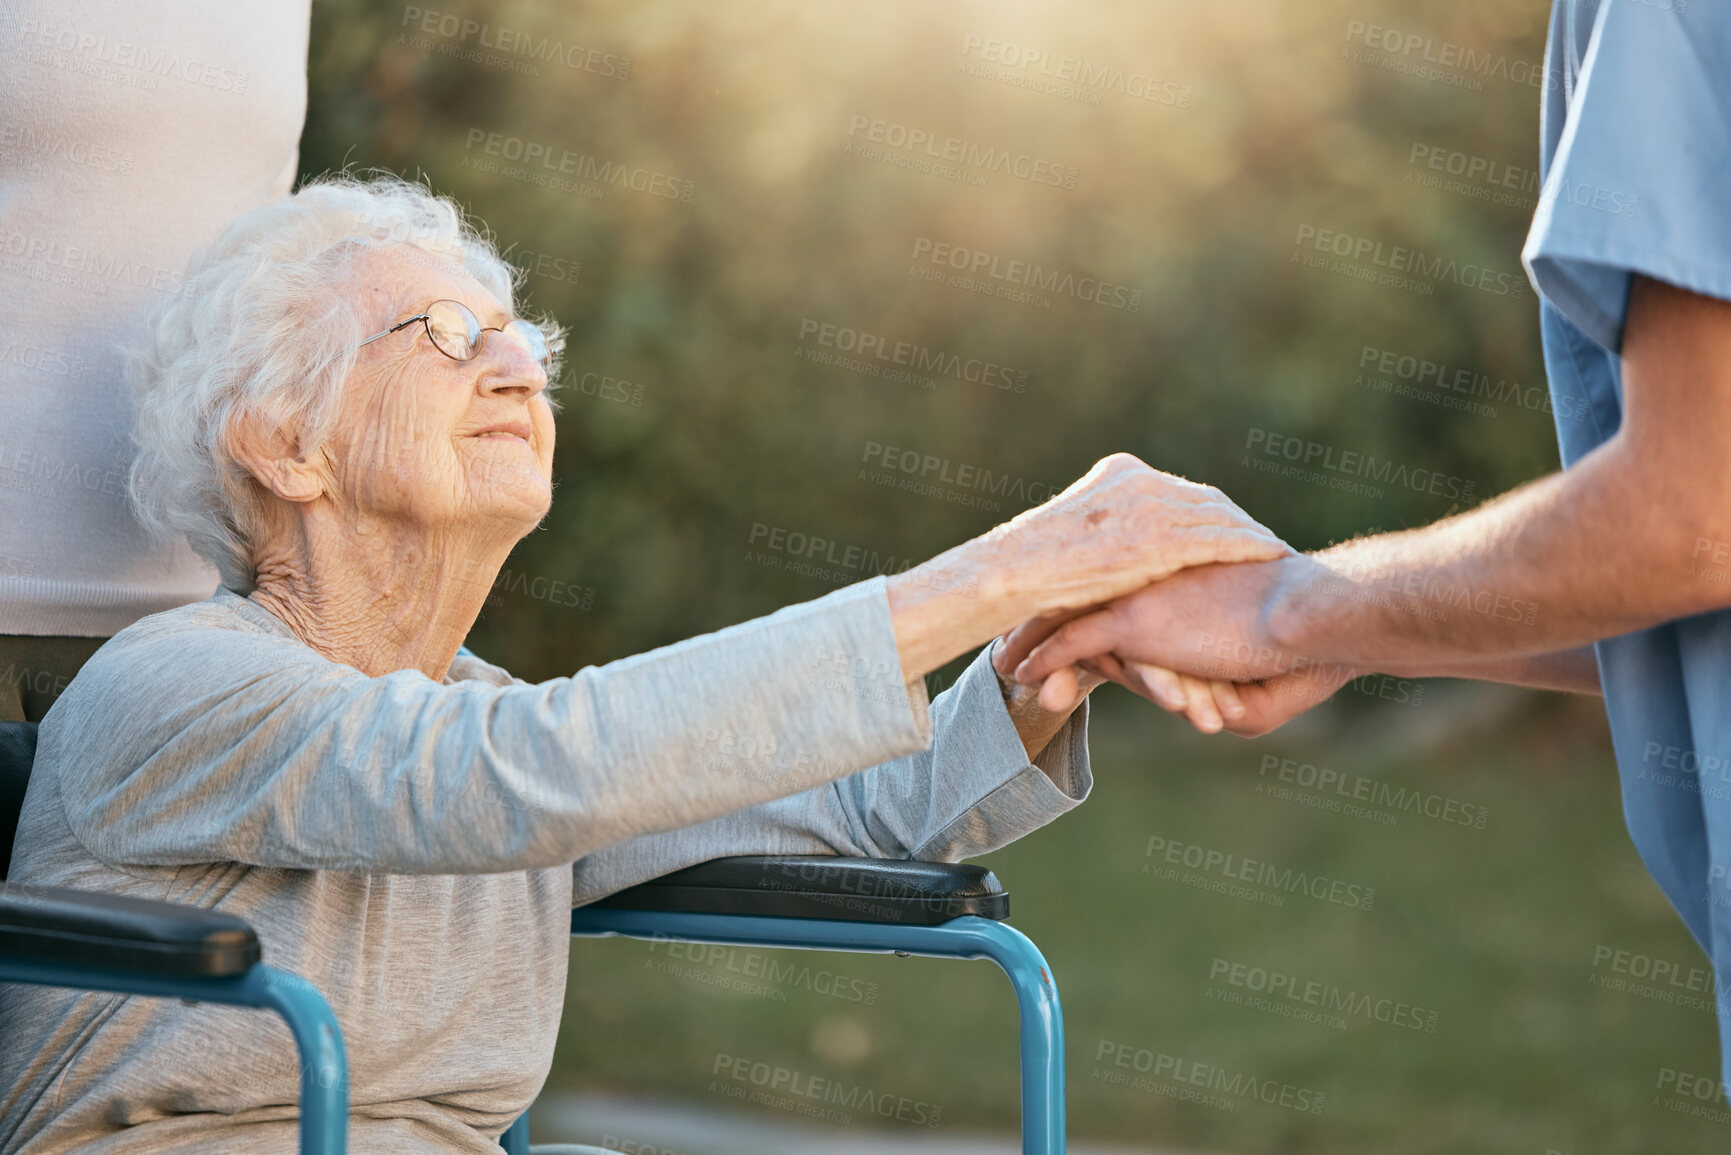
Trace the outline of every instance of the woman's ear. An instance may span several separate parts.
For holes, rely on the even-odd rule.
[[[237,416],[230,419],[224,431],[230,454],[264,488],[284,500],[299,503],[311,502],[325,492],[324,477],[314,459],[301,450],[292,432],[284,429],[265,431],[259,429],[256,420],[249,421]]]

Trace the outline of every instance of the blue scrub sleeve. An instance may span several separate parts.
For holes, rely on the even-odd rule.
[[[1731,300],[1731,3],[1724,0],[1600,0],[1593,35],[1576,76],[1556,154],[1549,166],[1522,259],[1536,290],[1595,343],[1612,352],[1620,351],[1632,272],[1707,295]]]

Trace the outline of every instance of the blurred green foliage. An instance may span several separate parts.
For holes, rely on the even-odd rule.
[[[1670,1113],[1655,1088],[1660,1067],[1713,1077],[1718,1053],[1712,1012],[1606,987],[1620,977],[1599,949],[1626,950],[1704,972],[1708,964],[1627,843],[1597,702],[1554,697],[1517,719],[1466,715],[1470,703],[1437,700],[1376,719],[1336,717],[1256,744],[1205,738],[1118,700],[1099,711],[1091,736],[1098,784],[1088,804],[1045,830],[984,858],[1011,890],[1012,920],[1048,957],[1064,998],[1071,1139],[1125,1142],[1149,1151],[1356,1155],[1695,1155],[1724,1148],[1724,1124]],[[565,1022],[547,1094],[576,1091],[685,1098],[710,1111],[727,1105],[709,1090],[715,1054],[738,1055],[943,1106],[940,1131],[1014,1130],[1017,1117],[1016,1009],[1009,985],[989,963],[780,952],[783,960],[878,984],[873,1006],[746,974],[745,957],[699,965],[637,941],[581,940],[573,946]],[[1376,888],[1370,911],[1291,894],[1281,908],[1143,874],[1153,835]],[[1265,753],[1487,808],[1484,830],[1403,812],[1394,826],[1272,795],[1259,768]],[[1230,1096],[1232,1110],[1166,1097],[1187,1087],[1169,1077],[1152,1081],[1166,1093],[1106,1082],[1106,1075],[1149,1076],[1098,1057],[1109,1044],[1323,1095],[1318,1115]],[[1308,1020],[1225,1000],[1259,993],[1214,976],[1217,959],[1322,986],[1311,1002],[1260,992],[1267,1005],[1318,1012],[1333,998],[1360,1009]],[[885,1147],[934,1132],[882,1123]],[[597,1141],[601,1129],[540,1137]],[[758,1106],[756,1118],[793,1118]]]
[[[597,590],[591,613],[508,597],[476,636],[499,644],[526,676],[548,676],[722,625],[823,591],[824,582],[744,562],[754,524],[777,526],[901,558],[925,558],[1014,514],[872,485],[858,478],[867,441],[1060,487],[1115,449],[1222,488],[1300,547],[1433,520],[1455,503],[1396,486],[1379,499],[1264,475],[1243,465],[1250,429],[1273,431],[1473,480],[1479,500],[1556,465],[1546,414],[1506,403],[1485,418],[1357,385],[1362,348],[1390,349],[1515,382],[1542,385],[1533,303],[1443,283],[1425,297],[1294,264],[1299,227],[1329,228],[1517,275],[1528,214],[1405,182],[1415,142],[1531,169],[1536,163],[1538,89],[1492,78],[1476,93],[1341,59],[1349,20],[1378,22],[1534,62],[1542,55],[1543,3],[1135,3],[1041,4],[791,3],[439,4],[436,13],[632,60],[625,80],[546,61],[534,77],[439,52],[480,42],[425,33],[413,7],[332,0],[317,12],[303,169],[309,174],[354,163],[419,174],[469,207],[514,251],[582,265],[575,283],[530,275],[526,297],[571,327],[557,466],[560,489],[545,531],[524,542],[513,567]],[[1075,167],[1074,190],[991,172],[983,188],[847,154],[853,116],[881,119]],[[1139,289],[1138,312],[1056,296],[1044,310],[909,276],[919,237]],[[947,378],[930,390],[795,358],[807,318],[1025,371],[1023,393]],[[1181,85],[1187,108],[1110,92],[1095,106],[966,74],[968,36],[999,38]],[[693,182],[690,204],[613,185],[599,201],[476,169],[489,158],[476,130]],[[641,385],[640,405],[578,391],[589,371]]]

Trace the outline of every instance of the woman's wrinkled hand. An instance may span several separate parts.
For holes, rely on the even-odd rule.
[[[997,572],[986,579],[1007,584],[1010,596],[1023,594],[1036,615],[1083,609],[1120,597],[1187,568],[1225,562],[1268,561],[1291,554],[1293,550],[1215,488],[1154,469],[1130,454],[1118,453],[1101,460],[1089,472],[1051,500],[994,529],[976,541],[991,547]]]
[[[1131,455],[1121,453],[1102,459],[1086,475],[1046,502],[976,538],[888,579],[888,597],[905,675],[911,679],[939,666],[969,647],[1030,620],[1078,613],[1137,591],[1187,569],[1225,563],[1269,561],[1293,555],[1292,549],[1214,488],[1156,470]]]

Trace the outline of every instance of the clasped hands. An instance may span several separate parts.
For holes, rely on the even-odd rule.
[[[1244,736],[1261,735],[1324,700],[1360,671],[1292,652],[1279,642],[1286,596],[1310,587],[1323,575],[1319,564],[1287,546],[1218,491],[1158,471],[1122,453],[1107,459],[1053,502],[1074,498],[1093,507],[1082,519],[1084,533],[1118,537],[1152,577],[1145,585],[1107,600],[1049,611],[1007,632],[994,648],[993,663],[1001,676],[1038,687],[1044,709],[1064,712],[1103,680],[1115,681],[1209,733],[1225,730]],[[1159,528],[1138,540],[1135,529],[1152,520]],[[1098,547],[1076,550],[1076,554],[1099,556]],[[1127,574],[1137,563],[1119,563]]]

